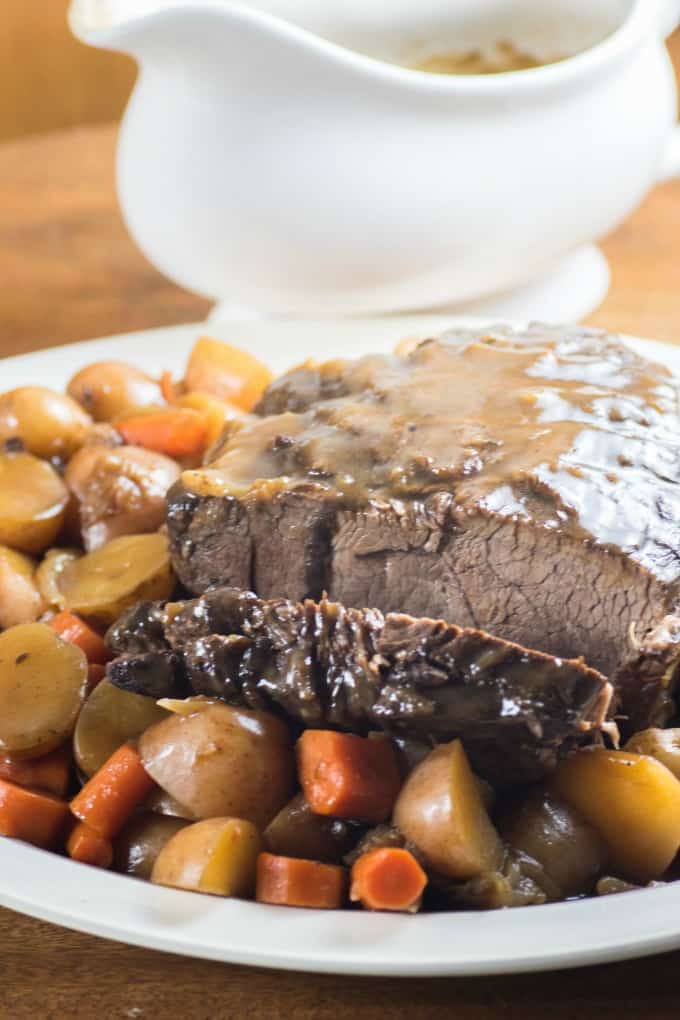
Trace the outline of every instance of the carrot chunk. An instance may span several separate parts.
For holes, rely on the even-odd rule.
[[[341,867],[304,859],[279,856],[264,852],[259,855],[257,863],[256,900],[263,903],[311,908],[336,909],[341,907],[346,898],[347,875],[345,870]]]
[[[111,866],[113,859],[113,847],[111,841],[99,835],[83,822],[77,822],[73,828],[67,842],[67,852],[72,859],[79,862],[106,869]]]
[[[116,421],[116,428],[126,443],[142,447],[173,458],[196,457],[203,453],[206,447],[208,428],[205,416],[192,408],[171,408],[146,414],[132,415]]]
[[[77,646],[85,653],[88,663],[102,665],[109,661],[112,656],[104,640],[99,633],[79,617],[69,611],[64,611],[55,615],[49,622],[49,626],[64,640]]]
[[[0,758],[0,778],[20,786],[32,788],[50,793],[57,797],[65,797],[68,787],[71,762],[70,747],[66,744],[45,755],[31,760],[16,760],[9,757]]]
[[[117,835],[137,807],[153,789],[155,784],[144,768],[138,752],[128,744],[119,748],[83,787],[71,802],[71,811],[80,820],[84,822],[99,836],[110,839]]]
[[[333,731],[306,730],[297,743],[298,768],[300,781],[307,802],[314,813],[380,825],[389,818],[401,785],[401,780],[394,748],[388,740],[382,738],[372,739]]]
[[[87,684],[88,692],[91,692],[104,678],[106,674],[106,671],[104,666],[98,663],[90,663],[88,667],[88,682]]]
[[[246,411],[250,411],[273,378],[268,368],[250,353],[226,343],[204,337],[198,340],[190,354],[185,377],[187,391],[201,391],[234,403]]]
[[[397,848],[380,848],[361,855],[352,867],[350,897],[352,901],[360,902],[365,908],[373,910],[404,911],[412,912],[418,909],[421,897],[427,882],[427,876],[417,861],[408,850]]]
[[[49,795],[24,788],[0,778],[0,835],[16,838],[45,849],[53,848],[59,841],[67,824],[69,815],[67,803]]]
[[[162,372],[160,380],[160,387],[162,395],[168,404],[172,404],[177,399],[177,387],[173,379],[172,374],[168,369]]]

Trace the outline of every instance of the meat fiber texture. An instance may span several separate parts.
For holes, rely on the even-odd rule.
[[[118,657],[108,666],[108,678],[121,688],[156,698],[207,695],[237,705],[277,711],[298,726],[330,726],[361,733],[380,730],[428,743],[462,737],[475,769],[496,786],[516,785],[536,779],[552,769],[560,756],[581,743],[599,739],[611,697],[611,686],[603,676],[578,661],[556,659],[506,642],[479,631],[429,619],[346,608],[328,601],[262,600],[252,593],[230,588],[215,590],[197,599],[178,603],[143,603],[128,611],[109,632],[108,641]]]
[[[659,625],[677,609],[680,587],[680,422],[677,383],[669,370],[635,355],[619,338],[591,330],[533,326],[524,331],[455,332],[417,345],[407,353],[302,365],[271,384],[253,419],[225,440],[214,464],[185,474],[169,493],[168,523],[174,567],[183,584],[194,594],[220,584],[252,589],[262,598],[318,599],[325,593],[342,604],[443,619],[563,658],[581,657],[609,677],[642,661],[634,650],[652,645],[657,663]],[[676,669],[680,647],[675,630],[666,628],[665,679]]]

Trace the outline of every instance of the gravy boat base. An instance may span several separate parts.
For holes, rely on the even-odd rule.
[[[584,320],[602,304],[608,292],[611,280],[611,272],[606,258],[596,245],[584,245],[568,255],[548,273],[541,277],[512,290],[467,302],[458,302],[427,310],[431,313],[466,318],[470,316],[488,321],[511,320],[525,321],[536,320],[551,322],[578,322]],[[294,318],[295,314],[270,316],[257,307],[225,301],[215,305],[206,321],[215,324],[271,318],[284,319]],[[396,313],[384,312],[377,317],[399,316],[405,319],[414,312],[400,310]],[[337,308],[328,313],[337,318]],[[296,314],[301,318],[307,317],[302,311]]]

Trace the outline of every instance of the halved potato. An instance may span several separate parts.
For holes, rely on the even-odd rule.
[[[88,666],[86,656],[77,646],[61,640],[49,626],[35,623],[16,626],[0,634],[0,751],[16,758],[41,756],[58,746],[71,734],[87,690]]]
[[[175,582],[170,567],[167,537],[163,533],[122,536],[81,558],[65,563],[56,581],[64,608],[104,624],[112,623],[119,617],[124,609],[138,601],[169,598]]]
[[[30,554],[41,552],[53,543],[61,528],[69,498],[68,488],[51,465],[28,453],[0,453],[0,543]]]
[[[175,714],[145,731],[139,740],[139,750],[146,770],[158,785],[200,819],[222,816],[245,818],[263,829],[291,797],[294,779],[294,758],[289,734],[284,724],[272,714],[235,708],[220,702],[209,702],[188,715]]]
[[[485,808],[479,782],[470,768],[461,740],[454,740],[435,749],[416,767],[406,780],[395,805],[393,819],[398,828],[419,850],[428,864],[441,875],[464,880],[500,867],[503,857],[502,844]]]
[[[162,849],[173,836],[191,823],[183,819],[150,813],[134,817],[128,824],[114,842],[114,868],[118,871],[145,879],[150,879],[156,861]]]
[[[82,707],[73,736],[74,757],[80,771],[90,778],[121,745],[137,739],[149,726],[166,718],[167,714],[153,699],[122,690],[104,679],[92,691]]]
[[[210,818],[180,829],[162,848],[153,867],[151,879],[154,883],[217,895],[243,898],[252,896],[254,891],[257,858],[262,849],[261,837],[255,826],[247,820],[231,818]]]
[[[41,386],[24,386],[0,395],[0,444],[12,438],[19,438],[28,452],[45,459],[56,457],[66,460],[83,444],[93,421],[77,402],[68,396]]]
[[[34,622],[43,610],[44,604],[35,581],[35,563],[29,557],[6,546],[0,546],[0,630],[23,623]]]
[[[588,748],[576,752],[560,765],[553,778],[553,785],[558,794],[598,831],[608,848],[612,873],[619,877],[643,884],[661,877],[673,860],[680,847],[680,782],[666,766],[652,757],[624,751],[612,751],[602,748]]]
[[[80,558],[81,554],[78,550],[69,548],[53,548],[48,551],[36,570],[35,579],[37,586],[47,608],[63,610],[64,606],[64,599],[59,584],[59,578],[66,565]]]

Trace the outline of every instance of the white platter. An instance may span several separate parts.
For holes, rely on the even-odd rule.
[[[137,945],[220,961],[307,971],[391,976],[466,975],[534,971],[620,960],[680,947],[680,882],[668,887],[572,903],[485,913],[434,914],[413,916],[285,909],[164,889],[125,877],[87,867],[8,839],[0,839],[0,904],[64,926]],[[401,337],[441,330],[452,320],[431,317],[366,323],[245,323],[208,327],[211,334],[251,348],[279,371],[311,355],[321,358],[391,348]],[[0,390],[31,383],[61,387],[78,367],[97,358],[125,358],[151,370],[180,369],[193,340],[207,328],[200,325],[158,330],[78,344],[0,361]],[[633,347],[680,372],[680,350],[650,341],[632,340]]]

